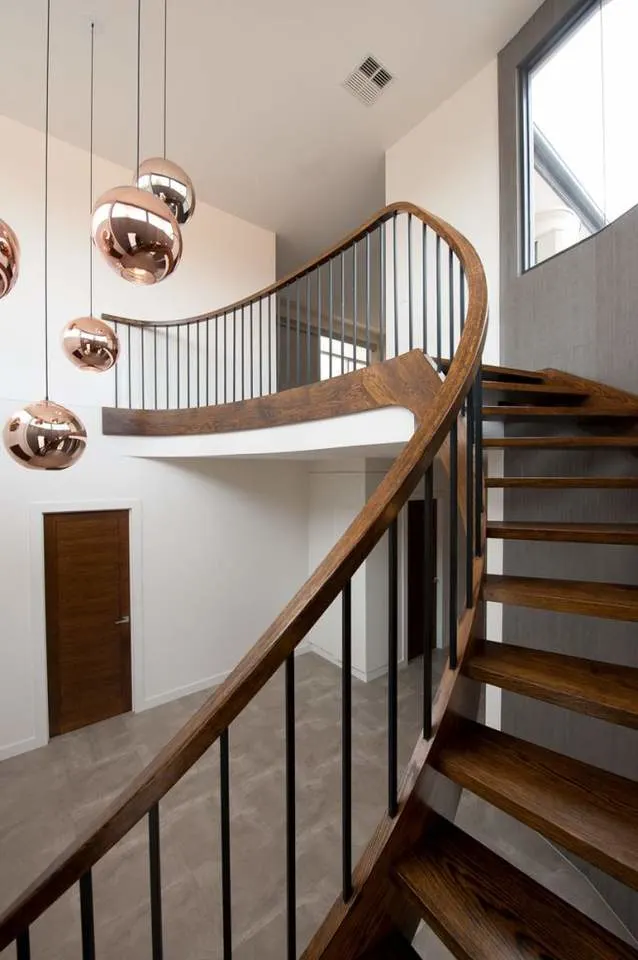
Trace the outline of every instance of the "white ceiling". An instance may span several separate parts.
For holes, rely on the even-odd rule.
[[[168,155],[188,169],[201,199],[279,233],[279,272],[294,266],[362,221],[384,202],[384,151],[487,63],[541,4],[539,0],[253,0],[168,0]],[[135,156],[136,0],[52,0],[51,132],[81,147],[88,144],[89,21],[96,19],[96,153],[133,168]],[[46,0],[1,0],[0,60],[4,80],[0,87],[0,113],[42,129],[44,121],[44,36]],[[161,151],[163,0],[142,0],[142,156]],[[365,107],[340,85],[351,70],[371,52],[397,77],[374,107]]]

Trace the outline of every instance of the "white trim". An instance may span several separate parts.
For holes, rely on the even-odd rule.
[[[37,738],[34,734],[33,736],[1,746],[0,747],[0,762],[11,758],[20,754],[34,749],[43,744],[37,742]]]
[[[227,670],[187,684],[173,688],[158,694],[148,697],[138,709],[141,711],[153,708],[175,700],[179,698],[217,686],[226,680],[231,671]]]
[[[370,671],[365,671],[358,668],[353,665],[351,671],[352,675],[357,679],[365,683],[375,680],[387,673],[387,664]],[[311,652],[324,659],[341,669],[342,665],[341,659],[335,656],[317,644],[309,641],[307,648],[304,652]]]
[[[142,503],[136,499],[91,500],[36,502],[29,504],[29,563],[31,592],[30,619],[29,625],[33,652],[34,703],[35,735],[20,742],[25,750],[44,745],[49,741],[48,702],[46,650],[45,583],[44,574],[44,514],[51,513],[129,510],[130,591],[131,595],[131,643],[132,705],[135,712],[144,708],[144,635],[142,589],[143,578],[142,557]],[[11,749],[11,745],[0,750]]]

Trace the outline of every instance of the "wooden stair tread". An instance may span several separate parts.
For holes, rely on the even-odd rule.
[[[576,449],[601,448],[618,448],[622,449],[638,447],[638,435],[634,434],[627,435],[601,436],[559,436],[501,437],[485,438],[483,443],[486,448],[537,448]]]
[[[460,719],[454,734],[434,755],[432,763],[444,775],[621,881],[638,889],[638,788],[632,781],[476,723]]]
[[[543,541],[617,544],[638,544],[638,523],[581,523],[489,521],[487,525],[487,535],[492,538]]]
[[[527,383],[540,383],[545,382],[546,378],[543,373],[502,366],[486,364],[481,364],[481,376],[483,381],[487,378],[491,381],[498,381],[502,383],[516,382]],[[447,373],[450,365],[450,360],[446,358],[441,358],[439,364],[440,369]]]
[[[638,587],[631,585],[586,581],[523,577],[506,575],[488,574],[485,578],[483,586],[483,599],[515,605],[633,622],[638,621]]]
[[[491,488],[511,488],[582,489],[633,489],[638,488],[638,477],[553,477],[496,477],[486,478],[486,487]]]
[[[475,680],[615,723],[638,729],[638,669],[625,666],[584,659],[502,643],[484,641],[478,645],[464,664],[463,672]]]
[[[585,399],[591,395],[579,387],[566,384],[560,385],[554,382],[512,382],[493,380],[482,380],[482,388],[484,392],[518,393],[557,396],[573,396],[579,399]]]
[[[452,824],[437,816],[419,847],[395,867],[395,881],[418,907],[424,919],[454,955],[462,960],[637,960],[638,952]]]
[[[584,418],[601,417],[611,418],[620,417],[638,417],[638,411],[630,407],[619,406],[615,407],[593,406],[589,407],[518,404],[499,404],[495,405],[482,406],[482,414],[484,418],[516,417],[530,419],[553,417],[561,418],[570,417]]]

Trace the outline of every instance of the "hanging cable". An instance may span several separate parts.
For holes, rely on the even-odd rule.
[[[48,297],[49,293],[48,286],[48,180],[49,158],[49,125],[50,49],[51,0],[47,0],[46,45],[45,120],[45,173],[44,196],[44,348],[45,370],[45,400],[49,401],[49,361],[48,338]]]
[[[164,64],[163,87],[163,156],[166,160],[167,150],[167,62],[167,0],[164,0]]]
[[[141,95],[141,0],[138,0],[137,7],[137,120],[136,143],[136,161],[135,176],[137,179],[140,165],[140,129],[141,117],[140,113]]]
[[[90,154],[89,177],[89,190],[90,196],[89,211],[92,212],[93,208],[94,144],[94,38],[95,24],[91,21],[90,73]],[[90,231],[89,236],[89,253],[90,259],[89,282],[89,316],[93,316],[94,261],[92,236]]]

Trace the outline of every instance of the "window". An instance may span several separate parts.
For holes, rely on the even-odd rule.
[[[367,352],[364,346],[355,346],[352,342],[321,335],[320,341],[320,376],[322,381],[344,373],[348,373],[367,366]]]
[[[577,17],[553,37],[521,67],[522,111],[524,140],[522,177],[524,226],[523,265],[525,270],[594,234],[638,203],[638,119],[633,105],[638,87],[638,59],[634,51],[638,30],[638,1],[630,0],[588,0],[579,8]]]

